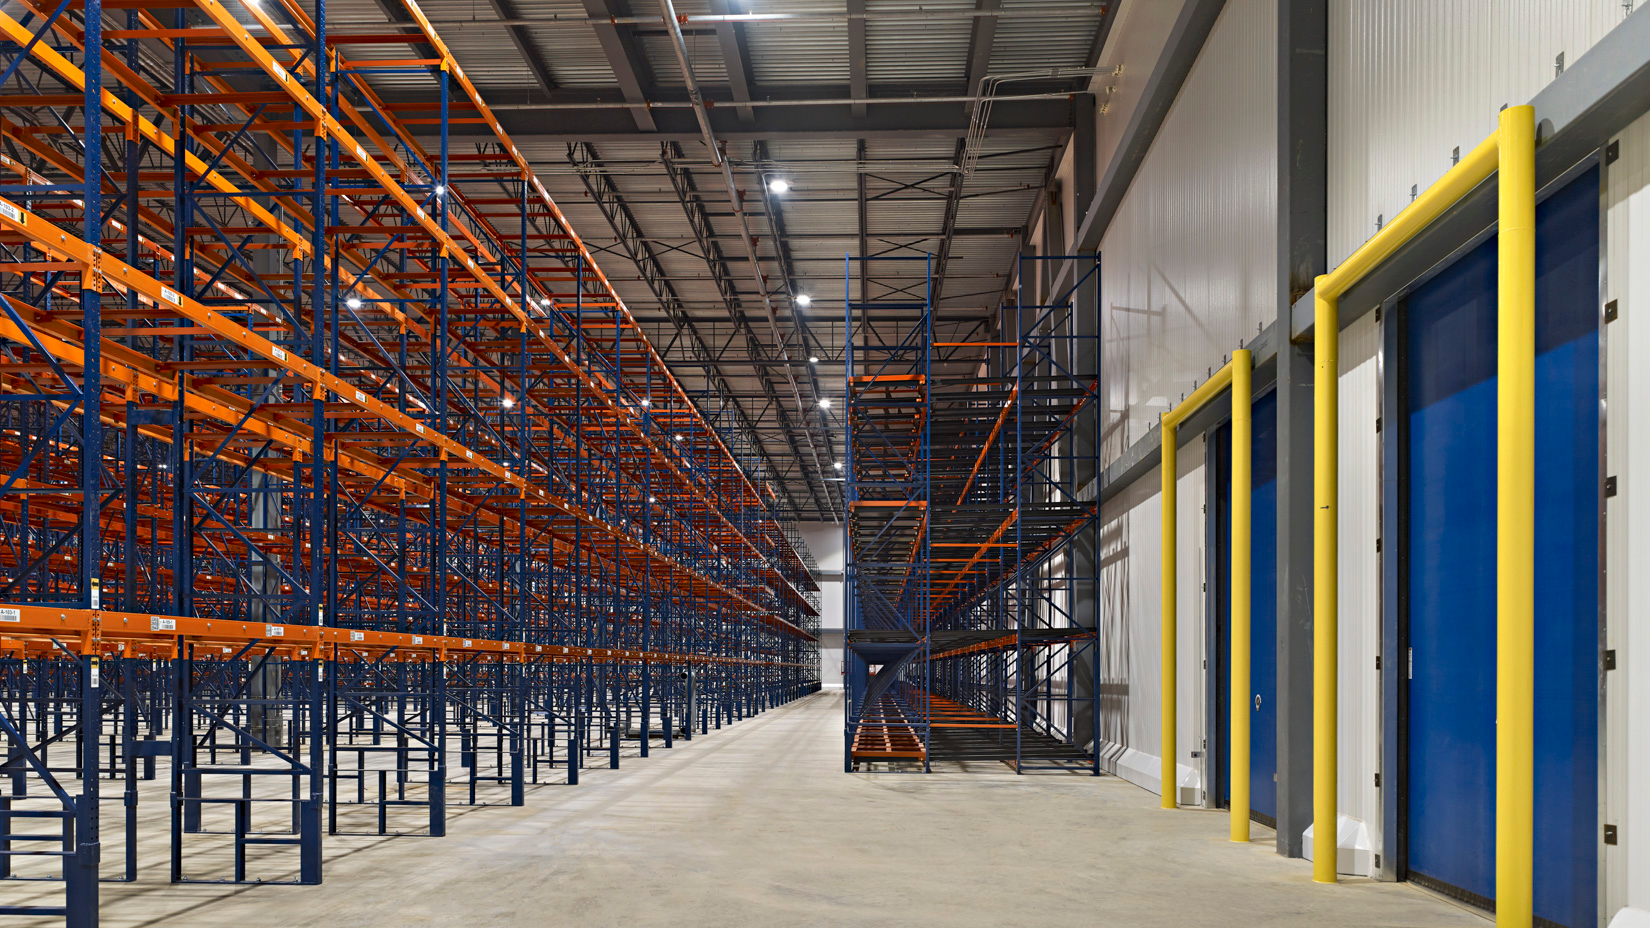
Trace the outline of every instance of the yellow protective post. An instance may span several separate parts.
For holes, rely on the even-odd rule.
[[[1176,750],[1177,738],[1177,689],[1176,666],[1177,635],[1176,622],[1176,502],[1177,444],[1175,424],[1166,415],[1161,422],[1162,523],[1161,658],[1161,732],[1160,744],[1161,808],[1176,809],[1178,785]]]
[[[1169,810],[1177,807],[1178,776],[1176,755],[1177,717],[1176,540],[1177,424],[1206,404],[1232,383],[1236,360],[1223,366],[1161,418],[1162,539],[1161,562],[1162,591],[1161,646],[1161,752],[1162,807]]]
[[[1314,359],[1314,612],[1313,880],[1322,883],[1337,883],[1338,741],[1338,519],[1338,306],[1327,285],[1327,278],[1319,276],[1315,286]]]
[[[1315,280],[1314,589],[1314,881],[1336,883],[1338,740],[1338,549],[1338,297],[1498,169],[1506,170],[1507,118],[1520,120],[1520,150],[1529,150],[1515,170],[1528,170],[1516,189],[1529,188],[1529,218],[1524,227],[1530,244],[1523,253],[1523,285],[1533,294],[1533,109],[1519,106],[1503,112],[1503,123],[1332,272]],[[1499,677],[1498,765],[1508,763],[1505,740],[1515,719],[1506,713],[1507,677]],[[1506,646],[1505,636],[1498,646],[1498,675],[1515,666],[1522,667],[1521,700],[1530,696],[1533,661],[1518,666],[1507,661],[1500,649]],[[1508,259],[1508,241],[1501,241],[1501,313],[1506,314],[1508,291],[1507,272],[1519,259]],[[1524,921],[1502,923],[1529,925],[1528,898],[1532,869],[1527,862],[1522,871],[1526,904]],[[1507,884],[1500,877],[1501,845],[1507,834],[1498,831],[1498,897]],[[1502,232],[1506,232],[1508,188],[1502,187]],[[1531,829],[1523,831],[1524,859],[1531,858]],[[1501,390],[1505,391],[1506,345],[1503,334]],[[1534,750],[1525,755],[1523,777],[1529,779]],[[1523,577],[1533,573],[1532,553],[1524,560]],[[1524,717],[1524,731],[1533,727],[1533,708]],[[1498,769],[1498,790],[1506,785],[1504,766]],[[1525,802],[1524,821],[1531,821],[1533,802]],[[1498,791],[1498,823],[1505,797]],[[1505,907],[1504,899],[1497,898],[1498,920]],[[1526,593],[1525,616],[1533,611]],[[1506,551],[1504,534],[1497,551]],[[1497,451],[1505,462],[1505,445]],[[1501,416],[1510,409],[1503,400]],[[1527,428],[1530,405],[1525,406]]]
[[[1496,924],[1505,928],[1528,928],[1533,922],[1534,689],[1534,532],[1535,184],[1533,107],[1519,106],[1503,110],[1500,118],[1498,267],[1497,632],[1496,879]]]
[[[1232,357],[1231,526],[1230,667],[1229,783],[1230,841],[1246,843],[1250,840],[1251,786],[1251,580],[1252,434],[1252,360],[1250,350],[1240,349]]]

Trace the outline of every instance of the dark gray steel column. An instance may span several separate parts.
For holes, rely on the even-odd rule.
[[[1302,832],[1312,822],[1313,596],[1313,368],[1310,345],[1289,343],[1290,310],[1296,296],[1311,289],[1316,276],[1326,271],[1327,57],[1327,0],[1279,0],[1278,67],[1278,292],[1275,331],[1281,335],[1277,358],[1278,428],[1277,592],[1278,665],[1277,850],[1286,857],[1302,856]]]
[[[1080,206],[1093,200],[1098,184],[1096,105],[1092,95],[1082,94],[1074,98],[1073,168],[1074,203]],[[1098,628],[1098,599],[1095,578],[1099,520],[1077,534],[1073,542],[1071,575],[1074,579],[1073,622],[1088,628]],[[1071,370],[1098,377],[1099,365],[1098,341],[1094,339],[1099,327],[1099,277],[1090,275],[1073,294],[1074,345]],[[1069,670],[1073,710],[1072,741],[1081,747],[1095,737],[1094,681],[1095,656],[1086,647],[1074,655]],[[1100,418],[1100,403],[1091,402],[1074,424],[1072,444],[1075,485],[1087,500],[1098,501],[1098,467],[1094,458]],[[1073,271],[1080,278],[1088,268],[1081,262]]]

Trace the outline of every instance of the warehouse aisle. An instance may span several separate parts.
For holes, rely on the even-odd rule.
[[[164,882],[164,842],[146,846],[146,872],[137,885],[104,883],[104,925],[182,928],[477,926],[944,926],[1093,925],[1443,926],[1487,924],[1483,919],[1412,887],[1351,880],[1337,887],[1314,886],[1306,864],[1275,857],[1265,829],[1248,849],[1229,846],[1219,813],[1157,810],[1155,797],[1115,778],[975,772],[955,775],[843,774],[840,695],[822,693],[625,766],[620,772],[588,769],[580,786],[546,785],[529,791],[526,807],[458,810],[445,838],[331,838],[323,886],[173,886]]]

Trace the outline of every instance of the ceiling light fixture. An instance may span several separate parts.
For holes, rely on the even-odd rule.
[[[768,186],[770,191],[776,194],[784,194],[790,189],[790,185],[788,181],[782,178],[774,178],[769,181]]]
[[[798,294],[795,298],[796,304],[802,307],[807,307],[811,305],[812,300],[810,295],[803,293],[805,294]]]

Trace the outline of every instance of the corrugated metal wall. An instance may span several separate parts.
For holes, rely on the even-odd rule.
[[[1103,268],[1101,315],[1105,463],[1146,434],[1157,418],[1244,340],[1251,339],[1276,312],[1276,205],[1276,0],[1233,0],[1227,4],[1102,242]],[[1107,114],[1103,132],[1120,131]]]
[[[1608,914],[1627,904],[1650,912],[1650,713],[1650,614],[1644,606],[1650,599],[1650,416],[1650,321],[1641,316],[1650,309],[1650,117],[1642,117],[1618,138],[1620,158],[1605,171],[1606,275],[1603,299],[1617,301],[1618,319],[1606,327],[1607,472],[1618,477],[1618,493],[1606,511],[1606,647],[1617,650],[1619,670],[1606,676],[1604,822],[1619,825],[1619,845],[1604,848],[1605,910]]]
[[[1377,219],[1389,220],[1410,203],[1412,187],[1423,190],[1449,169],[1456,146],[1464,154],[1495,129],[1501,106],[1525,103],[1556,76],[1556,58],[1561,52],[1571,64],[1628,14],[1623,0],[1416,0],[1374,3],[1363,0],[1333,0],[1330,7],[1329,78],[1329,262],[1334,267],[1377,231]]]

